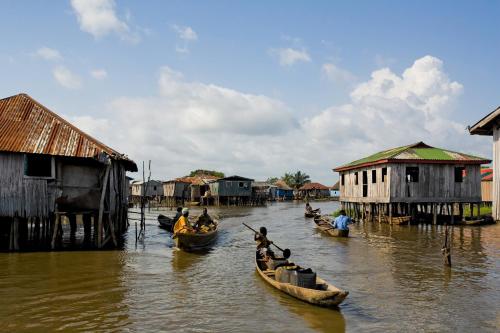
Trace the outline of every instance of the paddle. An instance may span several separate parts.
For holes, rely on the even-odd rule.
[[[241,223],[249,229],[253,231],[254,233],[259,234],[260,234],[260,233],[256,231],[256,230],[244,223]],[[280,247],[277,245],[273,243],[271,244],[273,245],[278,249],[283,252],[286,251],[284,250]]]

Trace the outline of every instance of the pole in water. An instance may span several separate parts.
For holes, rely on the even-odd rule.
[[[448,224],[446,224],[445,229],[445,238],[443,246],[441,250],[443,255],[444,264],[449,267],[451,267],[451,240],[450,238]]]

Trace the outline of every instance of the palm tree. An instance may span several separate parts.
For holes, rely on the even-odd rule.
[[[297,171],[293,176],[293,184],[295,189],[298,189],[304,185],[304,184],[312,182],[310,180],[310,176],[305,173],[301,172],[302,171]]]
[[[282,180],[289,186],[293,188],[295,184],[294,183],[294,178],[293,174],[289,173],[285,173],[285,175],[281,177],[281,181]]]

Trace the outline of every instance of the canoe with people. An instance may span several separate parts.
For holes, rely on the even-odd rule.
[[[183,208],[181,212],[182,214],[174,225],[172,238],[175,240],[176,247],[188,251],[194,251],[205,250],[211,247],[217,238],[218,230],[218,224],[216,220],[212,219],[208,213],[207,208],[204,208],[202,213],[193,224],[189,219],[189,208]]]
[[[305,210],[304,214],[306,218],[313,218],[321,214],[321,212],[320,208],[314,209],[312,207],[309,203],[306,203]]]
[[[314,217],[314,222],[316,226],[321,232],[325,233],[330,236],[335,237],[348,237],[349,235],[349,228],[342,230],[333,226],[332,223],[328,217],[324,216],[316,216],[318,217]]]
[[[177,207],[176,215],[172,218],[169,217],[159,213],[158,217],[159,227],[168,231],[169,232],[173,232],[173,229],[175,224],[182,214],[182,207]]]
[[[281,291],[289,295],[301,300],[315,305],[327,307],[336,307],[347,297],[348,292],[340,289],[320,278],[309,268],[303,268],[289,261],[291,253],[289,249],[282,249],[267,238],[267,229],[262,226],[258,232],[249,226],[244,224],[248,228],[254,232],[254,239],[257,244],[257,249],[255,257],[255,262],[256,270],[263,279],[272,286]],[[281,256],[275,254],[270,247],[272,245],[282,252]]]

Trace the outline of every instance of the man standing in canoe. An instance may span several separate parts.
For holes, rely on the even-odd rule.
[[[352,223],[350,217],[346,216],[346,214],[345,210],[340,210],[340,215],[336,218],[335,219],[332,224],[333,228],[340,230],[349,230],[348,225],[348,224]]]
[[[177,221],[174,226],[173,230],[175,235],[179,233],[186,233],[195,231],[191,228],[191,227],[188,220],[189,213],[189,209],[187,208],[183,208],[182,211],[182,215]]]

